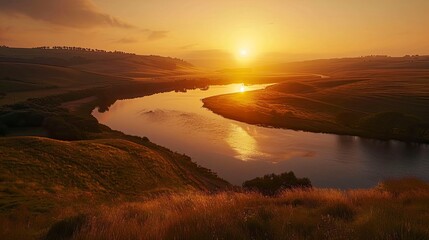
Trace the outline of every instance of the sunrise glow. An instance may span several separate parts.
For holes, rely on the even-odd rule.
[[[239,55],[244,58],[245,58],[246,56],[247,58],[249,53],[247,49],[242,49],[239,51]]]
[[[246,90],[245,86],[243,85],[241,85],[239,91],[241,92],[245,92]]]

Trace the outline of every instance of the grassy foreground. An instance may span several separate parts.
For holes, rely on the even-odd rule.
[[[224,192],[210,195],[196,192],[166,195],[149,200],[97,206],[95,209],[83,208],[77,210],[68,208],[61,209],[53,219],[60,219],[49,229],[40,229],[32,233],[47,239],[249,239],[429,239],[429,185],[416,179],[389,180],[372,189],[342,191],[330,189],[319,189],[287,191],[276,197],[265,197],[256,193],[244,193]],[[32,228],[48,221],[46,215],[34,222],[28,220],[28,215],[15,213],[14,218],[3,219],[1,234],[9,239],[24,239],[32,237],[25,234]]]

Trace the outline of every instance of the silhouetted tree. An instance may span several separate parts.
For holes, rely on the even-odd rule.
[[[304,189],[312,187],[311,181],[307,178],[297,178],[293,172],[286,172],[279,175],[273,174],[266,175],[262,177],[258,177],[254,179],[247,181],[243,183],[243,187],[245,190],[261,192],[264,195],[272,196],[277,194],[284,190],[298,188],[304,188]]]

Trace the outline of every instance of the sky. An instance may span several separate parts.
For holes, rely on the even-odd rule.
[[[239,0],[56,0],[0,0],[0,45],[19,47],[52,46],[57,45],[76,46],[132,52],[139,54],[152,54],[179,57],[201,65],[232,66],[243,66],[258,62],[270,62],[379,54],[397,56],[409,54],[429,54],[429,0],[423,0]]]

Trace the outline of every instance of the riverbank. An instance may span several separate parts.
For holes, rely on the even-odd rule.
[[[385,140],[396,140],[421,143],[429,143],[429,109],[425,106],[429,105],[429,100],[425,97],[429,90],[426,84],[426,80],[421,80],[417,77],[404,79],[400,78],[391,79],[369,78],[314,78],[310,80],[298,81],[287,81],[274,85],[262,90],[216,96],[203,99],[204,106],[215,113],[231,119],[257,125],[315,132],[357,136]]]

